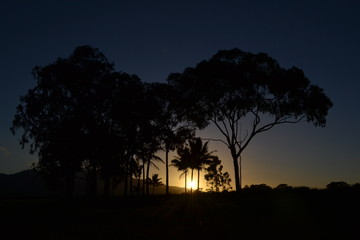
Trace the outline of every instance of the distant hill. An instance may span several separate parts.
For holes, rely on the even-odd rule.
[[[150,194],[165,194],[165,185],[163,185],[156,187],[153,189],[153,186],[150,185],[150,189],[149,190]],[[180,187],[173,186],[169,186],[169,193],[172,194],[179,194],[184,193],[184,188]]]
[[[153,186],[151,184],[149,187],[149,191],[150,195],[154,194],[156,195],[161,194],[165,194],[166,190],[165,189],[165,185],[163,185],[153,188]],[[169,186],[169,193],[172,194],[181,194],[185,192],[184,188],[175,186]],[[124,185],[125,184],[121,183],[117,186],[117,188],[113,190],[113,195],[120,196],[124,194]],[[103,191],[103,183],[100,179],[99,181],[98,188],[98,192],[100,195]],[[138,182],[138,180],[137,179],[133,179],[133,186],[134,188],[137,186]],[[142,190],[143,183],[142,179],[141,181],[140,179],[140,187]],[[130,194],[130,190],[128,190],[128,194]],[[135,194],[135,190],[133,192],[134,196]]]
[[[47,192],[44,182],[36,171],[32,170],[26,170],[13,174],[0,174],[0,195],[25,194],[29,194],[33,195],[44,194]]]
[[[34,170],[29,169],[13,174],[4,174],[0,173],[0,195],[45,195],[54,194],[54,192],[49,192],[46,186],[44,179]],[[75,187],[75,195],[81,196],[86,194],[86,183],[81,177],[77,179]],[[154,187],[150,186],[150,194],[165,194],[165,186],[163,185],[158,187],[156,186],[153,193],[153,188]],[[184,188],[173,186],[169,186],[169,192],[172,194],[180,194],[184,192]],[[123,184],[119,184],[119,185],[113,192],[114,195],[123,195]],[[103,185],[101,180],[99,180],[98,190],[98,194],[102,194],[103,190]],[[137,180],[133,180],[133,186],[137,185]]]

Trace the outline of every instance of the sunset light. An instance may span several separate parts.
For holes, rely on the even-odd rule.
[[[189,188],[195,189],[197,186],[197,182],[195,181],[189,181],[188,185],[188,189]]]

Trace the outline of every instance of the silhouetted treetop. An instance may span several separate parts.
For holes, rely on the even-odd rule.
[[[55,62],[43,67],[38,66],[33,69],[33,76],[37,82],[36,86],[28,91],[26,95],[20,98],[21,104],[18,105],[11,131],[15,134],[15,130],[22,129],[20,143],[22,147],[29,142],[31,154],[37,152],[39,156],[38,169],[50,176],[60,179],[63,175],[70,191],[73,185],[75,172],[81,168],[82,163],[86,160],[94,164],[94,159],[103,145],[99,145],[98,138],[105,139],[110,136],[105,131],[104,123],[106,123],[103,104],[106,98],[99,89],[103,81],[113,74],[113,66],[98,49],[87,46],[80,46],[67,58],[58,58]]]
[[[89,177],[91,184],[92,191],[96,193],[96,181],[99,171],[105,179],[116,172],[129,163],[129,159],[145,144],[156,144],[154,137],[154,130],[149,120],[154,117],[154,107],[149,105],[145,95],[145,89],[144,85],[137,76],[114,71],[114,65],[108,61],[104,54],[97,49],[89,46],[79,46],[68,58],[58,58],[55,62],[43,67],[38,66],[34,68],[33,75],[37,82],[36,86],[28,91],[26,95],[20,98],[21,103],[18,107],[11,130],[14,134],[17,129],[22,129],[20,143],[23,147],[29,143],[31,152],[39,155],[38,169],[59,179],[66,176],[69,185],[73,185],[74,175],[76,171],[83,169]]]
[[[326,188],[329,189],[335,190],[338,189],[345,189],[350,187],[350,185],[344,181],[340,181],[338,182],[332,182],[326,185]]]
[[[97,85],[103,77],[113,71],[113,66],[98,49],[94,49],[88,46],[79,46],[70,57],[64,59],[60,58],[53,63],[43,67],[38,66],[33,69],[33,76],[37,80],[37,84],[34,88],[30,89],[26,95],[20,98],[21,103],[17,108],[17,113],[13,122],[12,132],[14,133],[17,128],[22,128],[24,131],[20,142],[23,146],[32,138],[31,151],[34,152],[45,143],[49,138],[48,134],[52,134],[52,130],[60,127],[69,122],[69,127],[76,129],[78,123],[86,118],[85,112],[89,113],[98,102],[95,95]],[[87,107],[92,105],[92,109]]]
[[[277,119],[277,122],[286,121],[291,117],[296,119],[303,118],[317,126],[325,126],[327,112],[332,105],[330,99],[325,95],[320,87],[312,84],[305,76],[302,70],[295,67],[289,69],[281,68],[278,62],[264,53],[252,54],[254,53],[244,52],[238,49],[231,50],[221,50],[210,59],[202,61],[193,68],[186,68],[183,73],[170,74],[168,80],[170,84],[176,86],[183,95],[183,101],[189,104],[185,107],[191,107],[189,114],[197,114],[198,118],[193,115],[189,115],[197,120],[200,126],[203,126],[204,122],[202,122],[204,114],[209,118],[214,117],[208,112],[219,111],[221,112],[215,116],[220,120],[236,109],[238,118],[250,112],[263,113],[274,115]],[[192,109],[197,109],[193,113]]]
[[[295,67],[287,69],[280,66],[277,61],[264,53],[253,54],[236,49],[220,51],[209,59],[201,62],[194,67],[187,68],[181,73],[169,74],[168,83],[143,83],[138,76],[115,71],[114,66],[99,49],[88,46],[78,46],[68,58],[59,58],[48,65],[35,67],[32,72],[37,84],[21,97],[11,128],[13,135],[20,129],[22,147],[29,143],[31,152],[40,155],[37,167],[55,180],[61,179],[71,189],[74,185],[75,172],[83,171],[87,177],[92,192],[96,193],[98,176],[104,179],[104,192],[109,193],[111,177],[131,182],[133,174],[140,180],[140,173],[145,174],[145,164],[147,177],[152,160],[158,159],[156,152],[163,149],[165,153],[166,175],[166,193],[168,193],[169,179],[168,163],[169,152],[178,149],[179,161],[171,162],[186,174],[188,169],[198,170],[198,183],[201,170],[213,156],[208,152],[207,143],[202,144],[201,139],[189,140],[195,136],[195,127],[202,129],[211,123],[215,125],[223,136],[219,141],[223,142],[229,149],[233,158],[237,191],[241,188],[241,154],[256,134],[272,129],[275,125],[305,121],[312,123],[316,126],[325,126],[327,113],[332,106],[332,102],[320,87],[311,83],[302,70]],[[179,150],[187,140],[189,147]],[[189,164],[189,158],[193,162],[184,168],[183,163]]]
[[[304,120],[312,123],[316,126],[325,126],[327,113],[332,106],[331,100],[326,96],[321,88],[310,83],[301,69],[294,67],[287,69],[281,67],[276,60],[264,53],[255,54],[237,49],[221,50],[208,60],[202,61],[195,66],[187,68],[181,73],[169,74],[168,81],[178,91],[179,101],[182,105],[182,114],[192,121],[196,122],[199,128],[203,128],[212,122],[218,129],[225,139],[220,139],[230,150],[234,162],[236,186],[237,191],[242,187],[239,179],[238,162],[241,153],[248,145],[256,134],[269,130],[278,124],[291,123],[296,123]]]

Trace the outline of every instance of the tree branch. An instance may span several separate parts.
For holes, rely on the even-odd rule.
[[[226,133],[221,127],[216,120],[215,116],[213,120],[212,118],[211,120],[217,127],[220,131],[225,137],[228,142],[226,145],[229,146],[231,142],[230,143],[229,135],[226,134]]]
[[[257,127],[260,122],[260,118],[257,112],[252,111],[253,115],[254,113],[255,118],[253,122],[253,127],[251,133],[249,137],[245,142],[243,146],[239,150],[237,156],[241,156],[240,155],[244,148],[245,149],[252,139],[253,137],[259,133],[269,130],[275,126],[276,125],[289,123],[293,124],[297,123],[301,121],[305,118],[305,115],[301,117],[298,119],[292,121],[287,119],[290,119],[286,117],[282,118],[284,119],[279,119],[277,116],[272,123],[268,123],[257,129]],[[242,143],[241,141],[240,145]]]
[[[224,143],[228,148],[229,146],[230,145],[221,139],[206,138],[201,138],[202,140],[209,141],[216,141]]]
[[[229,136],[230,135],[226,124],[224,120],[221,120],[222,123],[225,129],[227,136]],[[228,121],[229,121],[229,120],[227,117]]]

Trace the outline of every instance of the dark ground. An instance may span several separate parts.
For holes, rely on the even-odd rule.
[[[41,197],[0,197],[1,232],[0,239],[151,239],[289,239],[360,239],[360,197],[359,192],[351,191],[332,191],[308,190],[306,191],[284,191],[250,192],[219,194],[207,194],[179,195],[117,198],[107,199],[99,198],[95,199],[77,198],[72,199]]]

